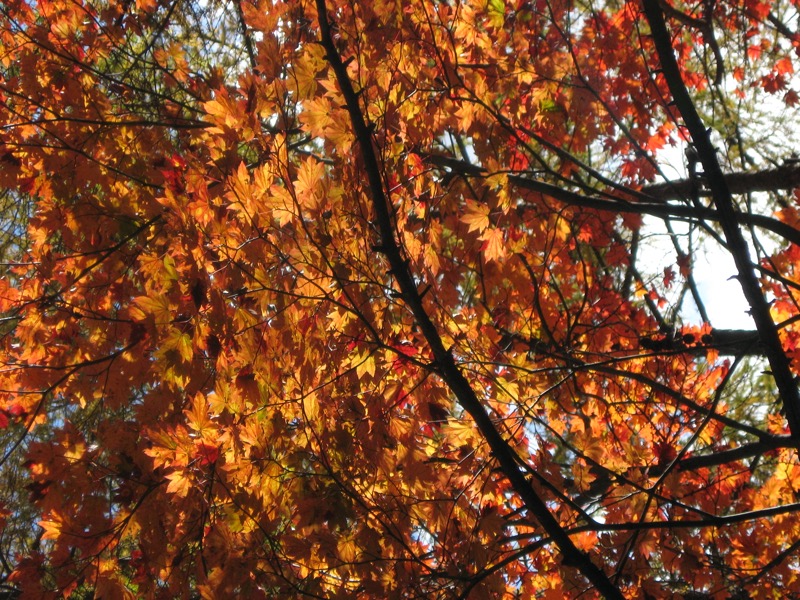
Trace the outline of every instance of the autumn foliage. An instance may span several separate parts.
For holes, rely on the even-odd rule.
[[[6,0],[0,7],[0,187],[5,198],[30,209],[9,228],[0,283],[0,413],[3,493],[0,508],[0,582],[7,597],[144,598],[782,598],[800,595],[800,207],[800,175],[790,157],[800,41],[797,0],[517,0],[207,0]],[[750,310],[740,331],[718,329],[693,270],[703,244],[731,260]],[[655,228],[667,231],[667,267],[653,266]],[[765,126],[786,137],[764,137]]]

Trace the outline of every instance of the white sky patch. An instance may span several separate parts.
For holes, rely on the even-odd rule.
[[[700,296],[713,327],[721,329],[752,329],[754,325],[748,313],[749,307],[738,280],[736,267],[730,254],[706,235],[695,230],[693,234],[693,256],[692,271]],[[654,217],[645,217],[642,229],[642,241],[637,262],[644,276],[650,275],[659,278],[663,276],[664,269],[671,268],[678,272],[676,251],[662,220]],[[663,172],[671,179],[682,179],[687,177],[682,147],[668,148],[660,154]],[[685,324],[698,324],[703,321],[691,296],[687,294],[681,313]],[[674,220],[672,226],[680,245],[684,252],[688,250],[688,225]],[[682,284],[682,278],[678,277],[672,289],[676,294]],[[751,247],[751,258],[755,256]]]
[[[753,329],[754,325],[748,312],[749,306],[744,296],[740,283],[735,277],[737,272],[732,257],[725,251],[718,249],[704,249],[696,253],[693,268],[694,275],[700,295],[704,302],[706,310],[713,326],[720,329]],[[699,314],[695,311],[691,311],[694,319],[700,320]]]

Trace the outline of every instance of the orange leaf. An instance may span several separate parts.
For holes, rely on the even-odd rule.
[[[484,231],[480,238],[484,243],[481,248],[487,261],[498,260],[505,258],[506,253],[505,248],[505,243],[503,231],[497,228],[491,228]]]
[[[487,205],[478,203],[471,200],[466,200],[466,212],[461,216],[461,221],[467,224],[469,232],[482,232],[490,225],[489,214],[489,208]]]

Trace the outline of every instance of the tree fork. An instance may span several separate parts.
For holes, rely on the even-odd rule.
[[[519,467],[519,458],[496,429],[490,417],[467,380],[458,368],[450,351],[445,348],[436,328],[423,306],[421,295],[418,291],[394,234],[389,202],[385,193],[379,165],[373,146],[372,133],[360,110],[358,98],[347,73],[346,67],[335,46],[327,18],[326,0],[316,0],[320,32],[320,40],[341,89],[364,163],[372,202],[381,236],[380,244],[401,290],[403,298],[414,316],[432,352],[441,376],[460,404],[472,417],[498,461],[503,472],[525,504],[560,550],[563,564],[578,569],[605,598],[622,600],[624,596],[603,570],[593,563],[589,555],[578,549],[539,496]]]

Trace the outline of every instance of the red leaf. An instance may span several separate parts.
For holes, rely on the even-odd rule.
[[[195,453],[194,457],[198,462],[199,466],[208,466],[216,463],[219,457],[219,446],[200,441],[196,441],[195,444]]]

